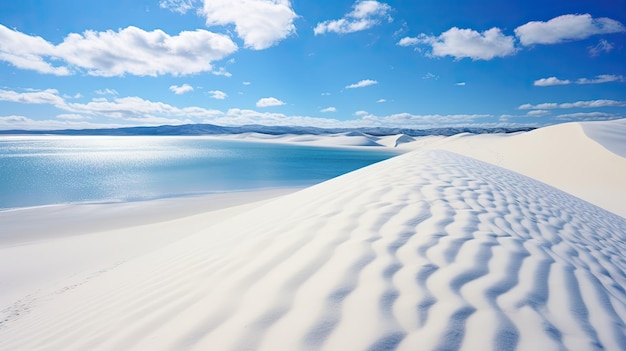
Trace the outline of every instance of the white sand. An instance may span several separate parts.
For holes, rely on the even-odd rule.
[[[560,188],[585,189],[593,180],[617,191],[624,183],[610,174],[626,175],[622,168],[610,168],[624,160],[615,150],[621,148],[619,138],[610,138],[617,128],[569,124],[512,136],[480,136],[434,137],[401,143],[420,149],[292,194],[254,205],[181,217],[185,210],[165,222],[139,225],[134,223],[102,233],[30,237],[26,243],[9,234],[4,245],[0,245],[1,286],[10,286],[16,299],[3,309],[0,327],[0,350],[437,350],[626,350],[626,219],[538,181],[493,165],[497,163]],[[71,253],[85,250],[91,254],[74,259],[78,274],[56,266],[46,257],[50,252]],[[91,219],[94,232],[106,224],[86,212],[81,214]],[[382,146],[399,144],[391,138],[373,140]],[[435,148],[447,149],[490,161],[484,162]],[[129,246],[129,254],[112,255],[107,251],[125,250]],[[591,175],[567,174],[575,169],[589,171]],[[52,221],[52,227],[71,215],[64,214]],[[37,257],[51,265],[37,267]],[[153,233],[164,238],[151,243]],[[38,218],[46,218],[43,208]],[[28,284],[18,287],[23,278]]]
[[[174,199],[112,204],[83,204],[36,207],[0,212],[0,287],[0,322],[3,315],[11,312],[3,309],[21,299],[33,299],[36,295],[83,283],[86,279],[139,256],[144,255],[204,229],[207,225],[216,223],[259,206],[271,199],[293,192],[298,189],[275,189],[244,192],[238,192]]]

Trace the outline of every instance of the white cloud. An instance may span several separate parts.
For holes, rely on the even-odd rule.
[[[232,77],[232,74],[225,69],[227,68],[221,67],[220,68],[211,72],[214,75],[219,76]]]
[[[458,60],[465,58],[470,58],[474,60],[490,60],[496,57],[503,57],[515,54],[516,50],[513,37],[504,35],[499,28],[494,28],[481,32],[470,29],[461,29],[454,27],[438,36],[429,36],[423,33],[416,38],[410,38],[405,40],[401,40],[405,46],[412,45],[427,45],[431,47],[430,56],[437,57],[451,56]]]
[[[613,82],[624,82],[625,80],[624,76],[618,75],[613,75],[605,74],[603,75],[599,75],[594,78],[590,79],[586,78],[581,78],[576,81],[577,84],[599,84]]]
[[[326,92],[325,92],[320,94],[323,96],[329,96],[333,94]]]
[[[173,125],[191,123],[214,123],[220,125],[234,125],[253,124],[327,127],[376,127],[431,128],[435,127],[480,125],[485,127],[502,126],[501,123],[476,123],[481,119],[495,116],[487,115],[418,115],[403,113],[385,116],[377,116],[365,111],[354,112],[358,119],[341,121],[336,119],[301,116],[292,116],[276,113],[237,109],[231,109],[225,112],[193,106],[180,108],[162,102],[146,100],[139,97],[128,97],[107,99],[103,97],[95,99],[87,103],[68,103],[54,90],[20,93],[0,90],[0,100],[6,100],[37,104],[48,103],[67,113],[57,115],[58,119],[51,121],[39,121],[22,116],[14,116],[0,117],[0,129],[56,129],[79,128],[105,128],[123,126],[109,123],[91,123],[84,120],[95,120],[95,117],[106,117],[123,121],[127,125],[159,125],[168,124]],[[283,104],[279,99],[272,98],[258,100]]]
[[[564,114],[554,117],[559,120],[569,121],[576,120],[580,121],[609,120],[621,118],[625,118],[621,115],[599,112],[588,112],[586,113],[580,113]]]
[[[626,28],[618,21],[608,18],[593,18],[588,14],[577,15],[567,14],[552,19],[546,22],[538,21],[529,22],[515,29],[515,33],[523,45],[544,44],[552,44],[567,41],[584,39],[594,35],[622,32],[626,31]]]
[[[406,46],[404,47],[411,46],[416,46],[421,43],[419,38],[414,37],[404,37],[396,44],[400,46]]]
[[[173,94],[180,95],[189,92],[193,91],[194,89],[193,87],[187,84],[183,84],[182,86],[173,85],[169,87],[169,90],[173,92],[175,93]]]
[[[63,98],[68,99],[76,99],[84,97],[81,95],[83,94],[78,93],[74,95],[63,94]],[[113,92],[118,93],[114,90],[111,91],[115,91]],[[98,91],[95,92],[98,93]]]
[[[518,109],[523,110],[538,110],[555,109],[559,108],[563,109],[578,108],[591,108],[614,107],[622,107],[626,106],[626,101],[620,101],[604,99],[599,100],[579,101],[571,103],[544,103],[535,105],[529,104],[524,104],[519,106]]]
[[[378,84],[379,83],[375,80],[367,79],[366,80],[362,80],[357,83],[351,84],[345,87],[347,89],[361,88],[369,86]]]
[[[619,75],[602,74],[604,75],[599,75],[594,78],[580,78],[575,81],[576,84],[584,85],[585,84],[599,84],[613,82],[622,82],[626,81],[625,77]],[[548,78],[543,78],[535,81],[534,84],[536,86],[545,86],[568,85],[574,83],[569,80],[562,80],[555,77],[550,77]]]
[[[534,81],[533,85],[536,86],[541,86],[543,87],[548,86],[563,85],[567,85],[571,83],[569,80],[561,80],[555,77],[550,77],[548,78],[542,78],[535,81]]]
[[[213,33],[205,30],[184,31],[174,36],[169,35],[161,30],[147,31],[132,26],[116,31],[109,30],[104,32],[86,31],[81,34],[71,33],[59,45],[54,45],[39,37],[34,37],[12,30],[0,25],[0,59],[8,62],[19,68],[60,75],[68,75],[77,69],[84,70],[87,74],[97,76],[121,76],[128,74],[143,76],[155,76],[169,74],[177,76],[202,72],[208,72],[213,69],[211,62],[223,59],[237,50],[236,44],[226,35]],[[61,64],[65,62],[66,66],[53,66],[52,62]]]
[[[176,13],[184,14],[193,9],[195,4],[196,0],[161,0],[158,5],[162,8],[167,9],[173,12],[178,12]]]
[[[522,110],[537,109],[554,109],[559,107],[559,104],[555,103],[544,103],[536,105],[528,104],[524,104],[519,106],[518,109]]]
[[[321,110],[320,111],[320,112],[325,113],[335,112],[338,110],[334,107],[327,107],[329,108],[325,108]]]
[[[246,81],[242,83],[243,85],[248,86],[252,84],[253,83],[249,82]]]
[[[153,123],[166,122],[193,122],[189,119],[179,120],[172,120],[171,117],[192,118],[209,118],[223,114],[219,111],[195,107],[178,108],[162,102],[155,102],[136,97],[128,97],[109,99],[102,97],[93,99],[87,103],[69,103],[62,98],[57,90],[49,89],[44,91],[22,92],[0,90],[0,101],[5,101],[28,104],[47,104],[69,113],[86,117],[91,116],[102,116],[111,118]]]
[[[171,36],[160,30],[148,32],[136,27],[128,27],[117,32],[110,31],[102,32],[87,31],[82,34],[69,34],[63,42],[57,46],[58,55],[72,65],[86,69],[89,74],[100,76],[120,76],[126,74],[156,76],[165,74],[180,75],[211,71],[212,67],[210,62],[221,59],[237,50],[237,46],[227,36],[202,30],[190,31],[184,31],[175,36]]]
[[[385,99],[380,99],[375,102],[380,103],[384,103],[388,101]]]
[[[392,9],[388,4],[370,0],[358,1],[353,5],[353,10],[342,18],[337,20],[330,20],[318,23],[314,29],[315,35],[333,32],[340,34],[352,33],[369,29],[376,25],[380,24],[383,19],[389,22],[393,20],[389,13]]]
[[[37,72],[62,76],[71,74],[70,70],[66,67],[56,66],[46,60],[56,56],[56,47],[39,36],[31,36],[8,28],[0,24],[0,60],[8,62],[17,68],[37,71]]]
[[[293,23],[297,15],[292,8],[289,0],[204,0],[203,13],[206,17],[207,26],[234,24],[238,37],[244,40],[245,47],[257,50],[265,49],[274,45],[294,33],[296,29]]]
[[[612,107],[622,107],[626,106],[626,101],[606,100],[593,100],[591,101],[579,101],[572,103],[563,103],[559,105],[559,108],[591,108]]]
[[[26,92],[22,93],[8,90],[0,90],[0,101],[6,101],[27,104],[48,104],[56,106],[62,106],[66,104],[63,98],[59,96],[59,92],[54,89],[46,89],[48,90]]]
[[[528,116],[538,117],[543,116],[550,114],[551,113],[547,110],[532,110],[527,113]]]
[[[100,89],[95,91],[96,94],[101,95],[118,95],[118,93],[115,89],[111,89],[107,88],[105,89]]]
[[[598,43],[597,45],[588,47],[589,52],[592,57],[596,57],[603,53],[608,53],[613,50],[614,46],[613,43],[611,43],[604,39],[601,39]]]
[[[116,124],[100,124],[87,122],[83,121],[67,120],[62,121],[58,120],[36,120],[23,116],[11,115],[13,116],[0,116],[0,130],[48,130],[71,129],[82,129],[105,128],[113,128],[122,127],[122,125]]]
[[[259,107],[268,107],[285,105],[285,102],[273,97],[270,97],[266,98],[261,98],[261,99],[257,101],[256,106]]]
[[[190,107],[180,108],[161,102],[156,102],[137,97],[124,97],[111,100],[103,99],[94,99],[87,103],[69,103],[59,108],[75,113],[92,116],[97,115],[111,118],[138,121],[155,121],[159,119],[164,120],[174,117],[191,118],[204,118],[216,116],[222,113],[217,110],[209,110],[198,107]],[[186,118],[187,121],[192,121]]]
[[[224,100],[228,95],[225,92],[217,90],[207,92],[211,95],[211,98],[220,100]]]
[[[457,86],[466,86],[466,82],[459,82],[454,84]]]

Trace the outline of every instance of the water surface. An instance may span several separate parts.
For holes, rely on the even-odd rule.
[[[393,151],[383,150],[341,149],[278,144],[219,140],[197,137],[170,137],[148,136],[119,137],[35,136],[7,136],[0,138],[0,209],[64,203],[89,202],[132,201],[220,192],[285,187],[309,186],[396,155]]]

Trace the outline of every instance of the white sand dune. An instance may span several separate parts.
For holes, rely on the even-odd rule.
[[[237,192],[173,199],[164,199],[152,201],[109,204],[76,204],[36,207],[0,212],[0,323],[3,315],[13,312],[4,308],[23,298],[31,299],[40,292],[60,290],[75,284],[82,284],[86,279],[132,259],[163,247],[205,228],[208,223],[215,223],[262,205],[266,201],[293,192],[298,189],[272,189],[244,192]]]
[[[84,282],[11,305],[0,327],[0,350],[480,350],[625,350],[626,345],[626,220],[543,183],[496,166],[442,150],[425,150],[396,157],[279,199],[207,227],[199,232],[94,276]]]
[[[421,145],[412,144],[413,148],[418,150],[431,149],[443,149],[497,165],[541,181],[626,218],[626,119],[604,122],[569,123],[542,128],[530,132],[511,135],[475,135],[465,134],[437,140]]]

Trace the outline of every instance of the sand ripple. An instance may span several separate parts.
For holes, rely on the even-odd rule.
[[[212,227],[150,255],[127,262],[76,287],[30,302],[28,314],[10,317],[0,327],[0,349],[9,350],[417,350],[626,350],[626,220],[549,186],[504,169],[444,151],[424,151],[400,156],[301,191]]]

